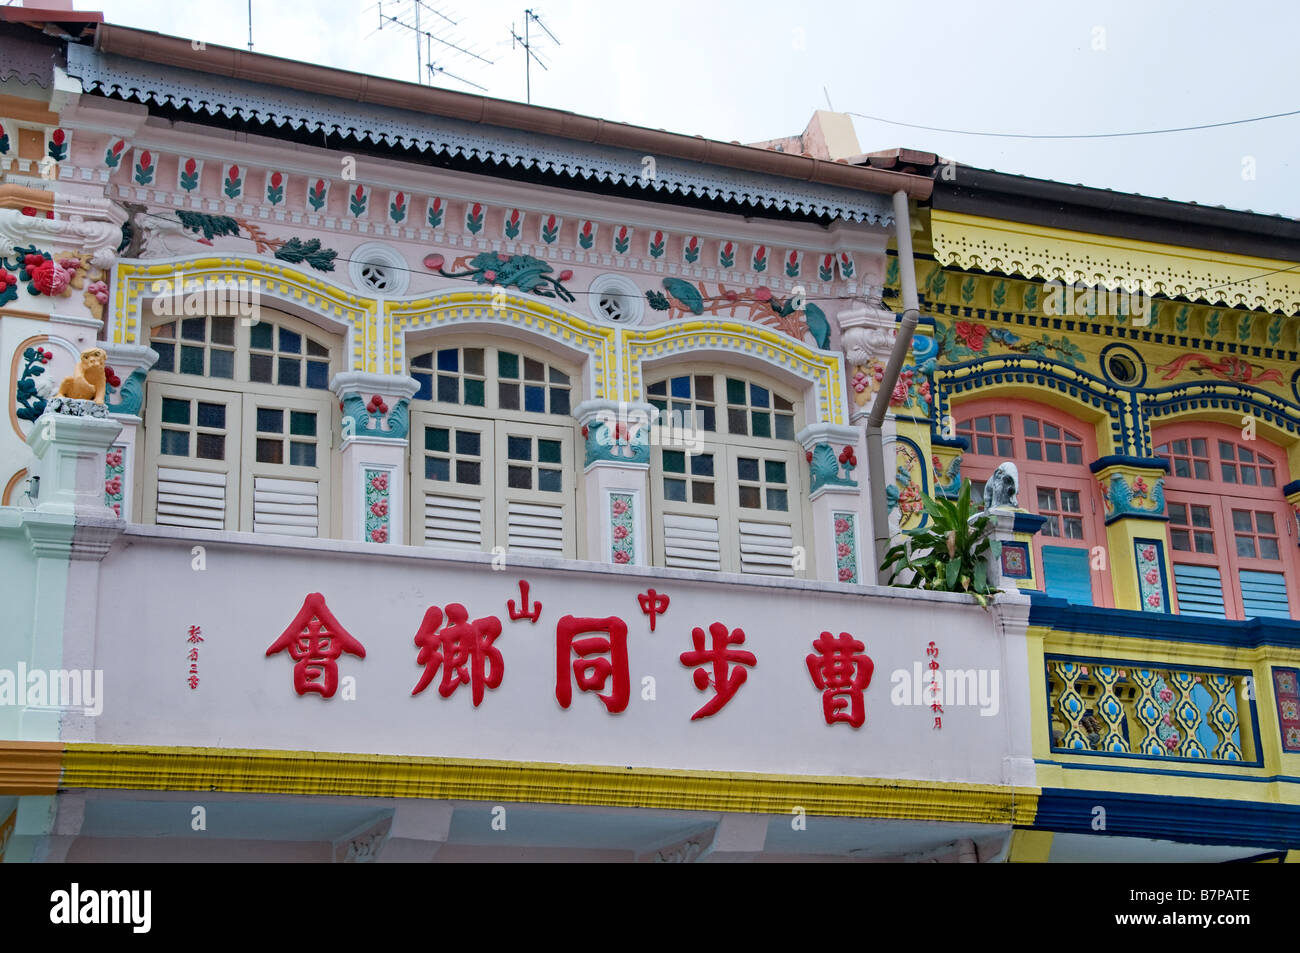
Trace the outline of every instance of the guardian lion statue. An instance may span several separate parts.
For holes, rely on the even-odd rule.
[[[1000,464],[984,486],[984,506],[985,510],[1002,507],[1017,508],[1019,482],[1017,466],[1012,462],[1008,461]]]

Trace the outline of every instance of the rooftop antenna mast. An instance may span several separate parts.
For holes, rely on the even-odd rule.
[[[459,21],[432,4],[421,0],[410,0],[409,8],[406,0],[389,0],[388,8],[396,13],[385,11],[384,0],[378,0],[379,31],[387,25],[410,31],[415,35],[417,83],[423,84],[438,73],[480,89],[484,87],[434,64],[432,43],[437,43],[451,51],[452,55],[467,57],[492,66],[492,61],[457,42],[456,37],[446,38],[422,27],[422,14],[430,14],[437,30],[444,31],[451,27],[459,26]],[[422,52],[421,43],[422,37],[424,41]]]
[[[512,49],[517,44],[521,45],[525,53],[526,75],[526,102],[531,104],[531,79],[530,72],[531,62],[535,59],[544,70],[548,69],[541,57],[534,53],[530,41],[530,24],[535,21],[551,40],[560,46],[560,42],[541,20],[533,9],[525,9],[525,27],[524,36],[520,37],[511,24]]]
[[[252,0],[248,0],[248,48],[251,53],[253,50],[253,38],[252,15]]]

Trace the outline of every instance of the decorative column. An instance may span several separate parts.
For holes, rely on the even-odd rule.
[[[1048,519],[1015,506],[998,506],[985,511],[995,520],[990,533],[1000,543],[999,552],[988,554],[988,581],[991,586],[1011,592],[1019,590],[1043,590],[1042,581],[1037,578],[1032,549],[1032,540]]]
[[[848,583],[874,582],[873,567],[862,562],[872,560],[871,535],[864,530],[864,498],[854,472],[858,464],[857,453],[864,434],[859,427],[817,423],[804,428],[796,437],[804,447],[809,470],[809,497],[812,507],[817,578]]]
[[[1116,608],[1161,613],[1173,612],[1172,565],[1168,548],[1163,481],[1169,469],[1169,461],[1159,458],[1108,456],[1093,462],[1089,467],[1097,478],[1105,510],[1109,570]]]
[[[594,399],[581,402],[573,411],[580,425],[583,439],[584,497],[586,508],[586,554],[589,561],[632,566],[648,566],[651,559],[647,532],[650,444],[679,448],[688,453],[701,449],[703,434],[658,427],[659,409],[645,402],[618,402],[606,399]]]
[[[342,474],[340,492],[342,496],[342,538],[379,544],[403,544],[407,542],[407,506],[409,486],[407,463],[410,422],[410,400],[420,387],[415,379],[401,375],[383,375],[350,370],[336,375],[331,382],[331,388],[340,401],[341,421]]]
[[[144,345],[100,343],[108,355],[105,371],[109,373],[105,402],[112,419],[121,424],[121,432],[107,453],[105,472],[104,500],[123,520],[132,521],[134,508],[135,476],[139,462],[137,451],[142,423],[142,409],[147,374],[158,359],[158,353]]]

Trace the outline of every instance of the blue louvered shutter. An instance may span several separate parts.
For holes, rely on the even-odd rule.
[[[1290,618],[1289,604],[1285,578],[1281,573],[1264,572],[1242,569],[1239,573],[1239,577],[1245,618],[1261,617]]]
[[[1184,564],[1174,564],[1175,580],[1181,614],[1225,619],[1224,603],[1221,578],[1219,569],[1207,566]]]
[[[1072,603],[1086,605],[1093,605],[1088,549],[1049,546],[1043,546],[1042,550],[1046,595],[1062,598]]]

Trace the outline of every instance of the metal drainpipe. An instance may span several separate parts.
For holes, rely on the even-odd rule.
[[[916,285],[907,192],[897,191],[893,195],[898,257],[904,309],[901,322],[866,428],[866,439],[871,498],[875,556],[874,573],[877,582],[884,582],[884,575],[880,569],[890,541],[882,435],[882,426],[889,407],[892,394],[908,352],[919,317],[919,303]]]

